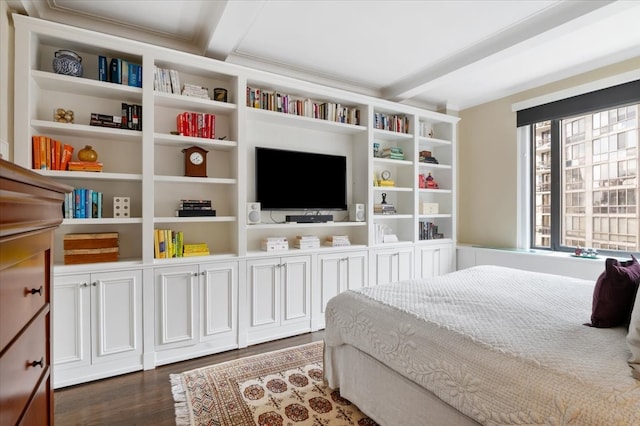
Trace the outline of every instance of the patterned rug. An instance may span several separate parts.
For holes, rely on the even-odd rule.
[[[317,426],[329,425],[334,426],[348,425],[369,426],[377,425],[348,400],[340,397],[339,390],[330,389],[323,381],[322,359],[323,342],[315,342],[309,344],[231,361],[170,376],[175,403],[177,425],[268,426],[310,425]]]

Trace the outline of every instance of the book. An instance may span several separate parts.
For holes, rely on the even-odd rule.
[[[112,83],[121,84],[121,59],[117,58],[112,58],[110,64],[110,80]]]
[[[177,210],[177,215],[175,216],[182,217],[197,217],[212,216],[216,216],[216,210]]]
[[[32,165],[33,169],[37,169],[37,170],[41,169],[40,143],[40,138],[38,135],[34,135],[33,137],[32,135]]]
[[[82,171],[101,172],[103,169],[103,162],[96,162],[74,161],[68,161],[68,171]]]
[[[108,73],[107,58],[104,56],[99,56],[98,59],[99,81],[108,81]]]
[[[129,85],[129,65],[128,61],[125,60],[121,60],[120,63],[121,63],[121,67],[120,72],[121,72],[120,83],[124,85]]]
[[[62,152],[61,155],[61,159],[60,170],[67,170],[69,161],[73,158],[72,157],[74,151],[74,147],[72,146],[67,144],[63,144]]]

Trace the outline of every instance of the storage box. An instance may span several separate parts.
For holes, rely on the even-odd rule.
[[[64,264],[77,264],[118,261],[119,252],[118,243],[119,235],[116,231],[109,233],[77,234],[66,234],[64,238]]]
[[[420,214],[438,214],[439,212],[439,204],[437,203],[422,203],[421,206],[421,210]]]

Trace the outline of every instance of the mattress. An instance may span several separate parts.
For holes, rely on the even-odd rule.
[[[633,378],[627,361],[631,355],[625,341],[627,330],[623,328],[598,329],[582,325],[590,319],[594,282],[571,278],[494,266],[478,266],[438,277],[387,284],[342,293],[329,301],[326,310],[325,345],[330,347],[348,344],[371,356],[403,376],[429,391],[457,410],[482,424],[640,425],[640,382]]]

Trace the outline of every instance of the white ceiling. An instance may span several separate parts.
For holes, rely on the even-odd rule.
[[[152,43],[384,98],[428,107],[460,110],[640,55],[640,0],[601,1],[595,0],[433,0],[426,1],[358,0],[40,0],[8,0],[11,7],[28,15]]]

